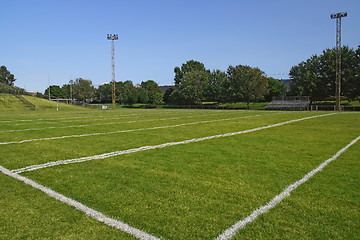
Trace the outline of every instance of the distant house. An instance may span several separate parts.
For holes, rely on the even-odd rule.
[[[163,95],[164,95],[167,90],[171,88],[174,90],[176,90],[179,88],[177,86],[173,85],[166,85],[162,86],[159,86],[160,89]]]

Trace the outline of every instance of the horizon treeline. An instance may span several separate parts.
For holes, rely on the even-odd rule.
[[[190,60],[178,67],[174,67],[174,84],[172,88],[168,88],[163,96],[157,83],[152,80],[143,81],[140,85],[134,85],[131,80],[115,82],[115,91],[116,101],[122,104],[130,104],[140,103],[156,105],[165,103],[183,105],[201,104],[205,102],[218,103],[246,102],[248,106],[250,102],[271,101],[274,96],[283,96],[287,95],[298,96],[309,96],[312,101],[323,101],[334,100],[336,73],[336,49],[325,49],[321,55],[313,55],[308,59],[292,67],[289,73],[290,79],[290,92],[281,81],[266,76],[265,72],[258,68],[245,65],[229,66],[226,71],[206,69],[204,64],[198,61]],[[112,99],[112,83],[100,85],[98,88],[94,87],[91,80],[77,78],[62,86],[50,85],[50,98],[73,99],[77,101],[100,103],[110,103]],[[360,100],[360,46],[356,49],[351,49],[347,46],[343,46],[341,50],[342,54],[342,70],[341,95],[343,100]],[[0,92],[24,94],[25,90],[14,86],[15,78],[4,66],[0,67]],[[37,93],[38,97],[49,98],[49,87],[43,93]]]

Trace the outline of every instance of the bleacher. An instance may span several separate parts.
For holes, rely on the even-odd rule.
[[[307,96],[285,96],[281,97],[274,97],[272,101],[267,105],[263,108],[266,110],[277,110],[298,111],[302,111],[309,110],[310,98]]]

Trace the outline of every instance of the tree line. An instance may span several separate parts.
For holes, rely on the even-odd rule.
[[[194,104],[199,104],[206,102],[226,103],[231,102],[247,102],[248,108],[251,101],[271,100],[272,96],[286,95],[286,88],[277,80],[265,76],[264,72],[257,68],[241,65],[235,66],[230,66],[226,72],[219,70],[215,70],[211,71],[205,68],[204,64],[194,60],[189,60],[180,67],[175,67],[174,71],[175,75],[174,80],[175,84],[173,88],[168,89],[163,96],[157,83],[152,80],[142,82],[139,86],[133,85],[132,81],[128,80],[124,82],[115,82],[115,89],[116,101],[122,104],[127,104],[142,103],[156,105],[166,103],[183,105]],[[79,78],[61,87],[56,85],[50,86],[50,95],[52,98],[75,99],[78,101],[88,101],[102,103],[110,103],[112,98],[112,84],[104,84],[95,89],[90,80]],[[43,98],[47,98],[49,94],[49,88],[46,88]]]
[[[249,108],[249,103],[253,101],[271,101],[272,97],[288,95],[299,96],[309,96],[312,101],[325,100],[333,100],[335,94],[336,64],[336,52],[334,48],[324,50],[321,55],[314,55],[290,69],[290,93],[279,80],[269,77],[259,68],[245,65],[229,66],[226,71],[206,69],[203,63],[193,60],[188,61],[179,67],[174,67],[174,87],[167,90],[163,96],[157,84],[152,80],[145,81],[135,87],[131,80],[115,82],[116,96],[116,101],[122,104],[142,103],[156,105],[164,103],[179,104],[200,104],[204,102],[223,103],[240,102],[246,102]],[[81,78],[77,78],[62,86],[52,85],[50,91],[51,98],[59,98],[102,103],[110,103],[112,98],[112,84],[103,84],[97,88],[93,86],[92,81]],[[360,99],[360,46],[356,49],[351,49],[347,46],[342,46],[342,70],[341,95],[344,99],[353,100]],[[4,66],[0,66],[0,92],[11,92],[16,91],[22,95],[26,90],[14,86],[15,78]],[[48,98],[49,88],[43,94],[37,93],[38,97]]]
[[[270,101],[272,97],[286,94],[286,88],[280,81],[267,77],[263,71],[256,67],[252,67],[244,65],[229,66],[226,72],[219,70],[207,70],[202,62],[191,60],[179,67],[175,67],[174,71],[175,75],[174,79],[175,85],[175,89],[168,89],[164,96],[170,103],[179,104],[199,104],[203,102],[215,102],[219,103],[242,102],[246,102],[248,107],[251,101]]]
[[[112,100],[112,93],[113,85],[109,83],[101,85],[97,88],[93,86],[92,81],[80,78],[70,81],[69,84],[65,84],[61,87],[57,85],[52,85],[46,89],[44,93],[41,97],[45,98],[49,98],[49,90],[50,92],[50,98],[72,99],[77,101],[99,103],[110,103]],[[115,93],[116,101],[122,104],[129,104],[142,103],[154,105],[158,105],[163,103],[163,96],[156,82],[152,80],[144,81],[138,86],[133,84],[130,80],[123,82],[115,82]]]
[[[291,68],[289,75],[290,75],[291,94],[302,96],[310,96],[311,100],[315,101],[324,100],[334,100],[336,75],[336,50],[335,48],[324,50],[321,55],[313,55],[308,59]],[[360,99],[360,46],[356,49],[351,49],[347,46],[342,46],[341,51],[341,95],[343,99],[352,100]]]

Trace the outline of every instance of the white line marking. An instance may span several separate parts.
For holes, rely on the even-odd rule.
[[[63,120],[62,123],[65,122],[72,122],[83,121],[90,120],[88,121],[105,120],[123,118],[128,118],[134,116],[144,117],[148,117],[157,116],[165,114],[171,114],[175,112],[169,111],[163,111],[158,114],[153,114],[145,113],[139,114],[141,113],[135,114],[129,114],[123,115],[125,114],[116,115],[118,114],[106,115],[101,115],[95,116],[99,118],[95,118],[89,119],[89,116],[73,117],[54,118],[46,119],[34,119],[12,120],[0,120],[0,123],[4,123],[7,125],[13,125],[15,126],[20,125],[24,125],[29,124],[30,121],[32,125],[36,124],[40,124],[57,123],[58,120]],[[220,112],[224,113],[224,111],[229,111],[227,110],[219,110],[216,112]],[[233,114],[236,112],[225,112],[228,114]],[[219,113],[217,114],[212,114],[215,115],[220,115]],[[15,123],[17,122],[23,122],[21,123]],[[76,119],[80,119],[81,120],[76,120]],[[45,121],[46,122],[41,122],[41,121]],[[174,115],[178,115],[177,113]],[[7,124],[10,123],[12,124]]]
[[[107,125],[123,124],[143,122],[156,121],[177,120],[175,119],[190,118],[208,116],[221,115],[223,114],[208,114],[206,115],[196,115],[181,117],[174,117],[168,118],[154,119],[138,120],[134,121],[116,122],[105,123],[87,124],[78,125],[66,126],[60,126],[58,127],[54,126],[38,128],[19,129],[11,130],[4,130],[0,131],[1,132],[15,132],[32,131],[36,130],[53,129],[73,128],[84,127],[92,126]],[[276,114],[284,114],[282,113],[273,113]],[[61,121],[63,122],[61,123],[65,122],[67,121]],[[265,115],[269,115],[271,114],[267,114]],[[145,116],[143,117],[147,117],[149,116]],[[92,121],[94,120],[93,118]]]
[[[30,142],[39,141],[52,140],[70,138],[75,138],[91,136],[104,135],[132,132],[136,131],[151,130],[170,128],[199,124],[205,123],[209,123],[223,121],[233,120],[252,117],[263,116],[265,115],[252,115],[250,116],[246,116],[234,118],[220,119],[212,120],[208,120],[196,122],[186,123],[173,125],[145,128],[135,129],[123,130],[108,132],[93,133],[76,135],[61,136],[57,137],[52,137],[36,139],[30,139],[18,141],[4,142],[0,142],[0,145],[17,144]]]
[[[9,125],[14,126],[25,125],[29,124],[30,121],[32,125],[37,124],[49,124],[56,123],[59,121],[62,123],[67,122],[71,122],[88,121],[92,121],[107,120],[123,118],[129,118],[131,117],[140,115],[139,117],[157,116],[155,115],[147,115],[133,114],[130,114],[126,115],[121,115],[103,116],[96,116],[97,118],[82,117],[66,118],[43,119],[25,120],[19,120],[17,121],[22,121],[22,123],[6,124]],[[15,122],[18,120],[13,120]],[[8,122],[12,122],[10,121],[5,121]]]
[[[31,186],[43,192],[49,196],[56,199],[81,211],[98,221],[103,223],[111,227],[113,227],[131,235],[139,239],[150,240],[157,240],[159,239],[145,232],[135,228],[121,221],[116,220],[112,218],[108,217],[100,212],[88,207],[77,201],[67,197],[53,190],[35,182],[35,181],[12,172],[4,167],[0,166],[0,169],[4,174],[23,182],[26,184]]]
[[[50,121],[64,120],[79,119],[87,119],[90,117],[86,116],[81,116],[77,117],[66,117],[60,118],[36,119],[29,119],[11,120],[0,120],[0,123],[8,123],[23,122]],[[135,114],[120,114],[102,115],[98,115],[97,117],[101,118],[96,120],[98,120],[106,118],[111,117],[113,118],[114,116],[121,117],[125,117],[138,115],[145,116],[155,116],[160,114],[143,114],[137,113]],[[162,114],[165,113],[173,113],[170,111],[164,111],[160,113]],[[89,112],[83,112],[84,114]],[[13,124],[16,125],[18,124]]]
[[[149,146],[145,146],[137,148],[113,152],[97,155],[72,159],[55,161],[37,165],[33,165],[18,169],[11,170],[12,172],[17,173],[27,172],[59,165],[63,165],[75,163],[84,162],[92,160],[103,159],[116,156],[143,151],[167,147],[176,145],[192,143],[213,139],[231,136],[247,133],[258,131],[279,126],[304,120],[333,115],[338,113],[331,113],[327,114],[319,115],[297,119],[283,122],[275,124],[242,131],[223,134],[216,135],[205,137],[175,142],[171,142],[158,145]]]
[[[216,240],[224,240],[231,239],[239,230],[243,228],[248,224],[254,221],[258,217],[263,214],[267,212],[281,202],[286,197],[290,196],[290,193],[303,183],[307,181],[318,172],[320,171],[331,162],[336,159],[344,152],[359,140],[360,140],[360,136],[359,136],[351,142],[346,146],[340,150],[333,156],[325,161],[321,164],[315,169],[306,174],[303,178],[294,183],[290,184],[285,190],[271,200],[265,205],[260,207],[252,212],[250,215],[238,222],[233,225],[216,238]]]

